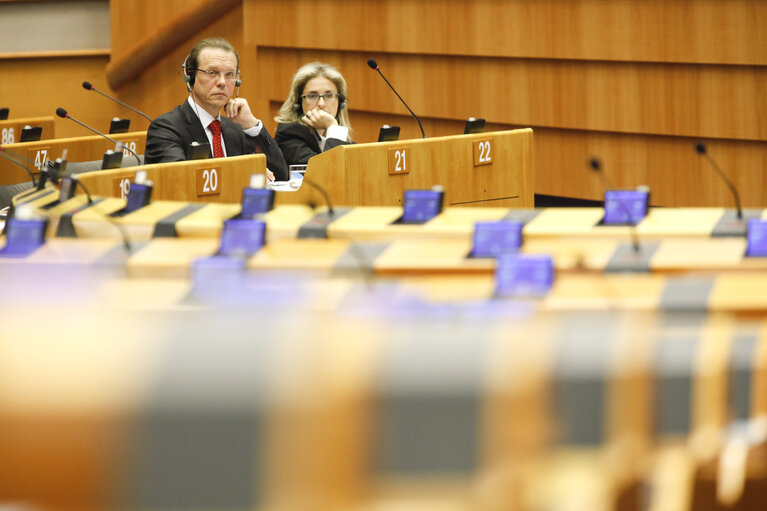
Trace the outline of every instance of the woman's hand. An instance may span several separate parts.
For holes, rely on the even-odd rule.
[[[304,123],[311,127],[324,132],[327,128],[338,124],[335,118],[327,112],[319,108],[315,108],[305,113],[302,119],[303,119]]]

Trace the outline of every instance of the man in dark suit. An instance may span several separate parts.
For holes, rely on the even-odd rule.
[[[188,100],[173,110],[154,119],[147,132],[145,159],[146,164],[185,160],[188,147],[194,142],[210,144],[212,157],[234,156],[255,153],[265,153],[267,160],[267,176],[272,179],[289,180],[287,165],[281,151],[269,134],[262,122],[253,115],[246,99],[232,96],[234,89],[240,85],[239,57],[232,45],[223,39],[211,38],[197,43],[183,64],[184,80],[190,93]],[[223,108],[227,117],[219,115]]]

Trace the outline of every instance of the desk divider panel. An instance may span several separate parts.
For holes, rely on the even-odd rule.
[[[43,117],[36,117],[12,119],[8,119],[0,121],[0,133],[2,145],[18,143],[21,139],[22,129],[27,126],[42,128],[41,140],[49,140],[54,138],[54,118],[51,116],[45,116]]]
[[[264,174],[266,166],[266,156],[256,154],[226,158],[184,161],[178,162],[155,164],[105,171],[97,171],[80,174],[79,178],[94,195],[121,197],[127,190],[127,183],[133,181],[137,172],[143,169],[147,174],[147,179],[153,182],[152,200],[168,200],[237,203],[241,202],[242,188],[249,186],[251,174]]]
[[[102,159],[105,152],[110,149],[114,150],[114,144],[108,140],[97,135],[80,137],[42,140],[38,141],[4,145],[5,149],[28,160],[28,167],[34,174],[38,174],[47,160],[54,160],[62,156],[64,150],[67,150],[67,162],[82,162]],[[23,169],[4,158],[0,158],[0,185],[11,184],[29,180],[28,176]],[[109,137],[128,145],[138,154],[143,154],[146,140],[146,132],[133,132],[109,135]],[[130,153],[124,150],[123,160],[134,158]]]
[[[510,131],[450,136],[379,143],[357,144],[340,146],[311,158],[305,176],[325,189],[333,205],[397,206],[402,204],[404,191],[408,189],[429,189],[437,184],[445,189],[444,206],[533,207],[532,136],[531,128]],[[322,196],[312,186],[305,186],[297,192],[277,194],[277,203],[324,203]],[[478,164],[479,152],[483,161]]]

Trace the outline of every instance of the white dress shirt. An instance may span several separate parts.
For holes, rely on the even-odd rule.
[[[191,95],[188,98],[188,102],[200,120],[202,125],[204,128],[210,147],[213,147],[213,135],[209,127],[210,123],[214,120],[220,120],[220,115],[214,118],[204,109],[197,105]],[[259,135],[263,125],[259,119],[258,123],[254,126],[243,131],[248,135],[252,137]],[[222,135],[221,137],[221,144],[224,156],[227,156],[226,148]]]

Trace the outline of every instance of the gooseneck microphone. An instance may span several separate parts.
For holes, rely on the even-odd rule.
[[[12,163],[24,169],[30,178],[32,183],[33,187],[37,187],[37,183],[33,174],[27,165],[22,162],[22,157],[0,146],[0,155],[8,160]]]
[[[104,213],[94,207],[94,211],[101,215],[110,223],[115,226],[119,233],[123,244],[123,247],[129,255],[131,251],[131,243],[124,225],[118,222],[109,215]],[[86,186],[78,179],[77,175],[69,175],[68,177],[72,182],[74,187],[80,186],[86,196],[87,202],[90,207],[96,204],[93,200],[90,192]]]
[[[707,152],[706,144],[699,142],[695,145],[696,152],[703,156],[725,183],[732,193],[735,202],[737,213],[737,219],[742,222],[743,216],[740,199],[738,192],[734,185],[721,169],[712,157]]]
[[[116,144],[121,144],[123,149],[124,149],[131,153],[136,159],[139,166],[142,165],[141,159],[139,157],[134,151],[125,145],[122,144],[101,132],[74,118],[63,108],[60,107],[56,109],[56,113],[59,117],[63,118],[70,119],[75,122],[89,130],[106,139]]]
[[[82,84],[83,88],[96,92],[113,101],[134,112],[142,116],[147,119],[151,123],[152,119],[148,116],[142,112],[131,106],[97,89],[88,81],[84,81]]]
[[[597,173],[606,191],[614,188],[611,182],[604,172],[602,172],[600,159],[593,157],[589,161],[589,165],[594,172]]]
[[[326,205],[328,209],[328,216],[333,217],[335,213],[330,200],[329,196],[324,188],[320,185],[312,180],[305,177],[304,175],[303,181],[310,185],[312,187],[319,191],[325,201]]]
[[[636,225],[632,220],[631,212],[630,211],[624,202],[619,200],[618,203],[624,211],[623,211],[627,216],[627,220],[630,226],[630,234],[633,251],[637,254],[640,250],[640,244],[638,235],[636,231]],[[600,160],[593,156],[589,161],[590,168],[599,175],[606,190],[609,190],[613,188],[609,179],[602,170]]]
[[[426,138],[421,122],[415,113],[414,113],[397,92],[395,88],[393,87],[382,73],[379,68],[377,64],[376,60],[371,58],[367,60],[367,63],[370,68],[378,72],[378,73],[383,79],[418,123],[423,138]]]

